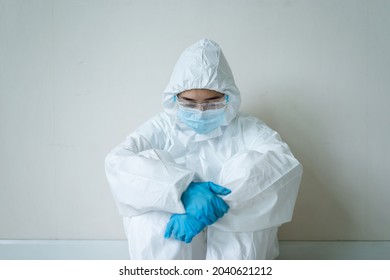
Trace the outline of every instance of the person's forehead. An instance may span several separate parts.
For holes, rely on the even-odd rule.
[[[225,95],[221,93],[214,90],[204,89],[191,89],[193,90],[188,90],[181,93],[180,96],[181,97],[182,97],[195,100],[201,100],[211,98],[216,98],[224,96]]]

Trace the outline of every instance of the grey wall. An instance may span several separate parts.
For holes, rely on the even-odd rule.
[[[213,39],[221,45],[236,77],[236,82],[242,93],[242,109],[259,117],[280,133],[304,167],[304,175],[293,221],[281,228],[280,238],[286,240],[390,240],[389,196],[390,148],[389,106],[390,102],[390,0],[293,0],[289,1],[259,0],[166,0],[62,1],[40,0],[30,1],[0,0],[0,239],[124,239],[122,226],[105,178],[103,163],[105,155],[138,125],[161,110],[160,95],[168,80],[174,64],[183,49],[203,37]]]

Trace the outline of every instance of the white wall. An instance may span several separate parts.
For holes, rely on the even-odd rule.
[[[164,0],[108,0],[104,1],[0,0],[0,239],[124,239],[121,223],[105,178],[103,164],[104,156],[138,125],[161,110],[160,94],[168,81],[173,66],[182,50],[202,37],[214,39],[221,45],[231,66],[242,94],[242,109],[259,117],[280,133],[304,167],[304,175],[293,222],[282,227],[279,238],[286,240],[390,240],[389,198],[390,194],[390,130],[389,124],[390,86],[390,1],[368,0],[263,0]]]

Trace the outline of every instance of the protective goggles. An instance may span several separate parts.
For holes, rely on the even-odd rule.
[[[178,106],[189,109],[196,109],[204,111],[209,110],[219,109],[225,107],[228,101],[228,97],[229,96],[225,95],[215,101],[201,103],[193,102],[181,99],[180,96],[175,96],[175,100],[177,100],[177,102]]]

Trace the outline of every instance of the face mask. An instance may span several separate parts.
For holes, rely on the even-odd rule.
[[[224,119],[224,113],[226,108],[225,106],[221,108],[217,109],[207,110],[203,111],[196,109],[188,108],[179,106],[177,114],[178,118],[189,127],[195,131],[200,134],[206,134],[214,130],[219,127],[223,123]]]

